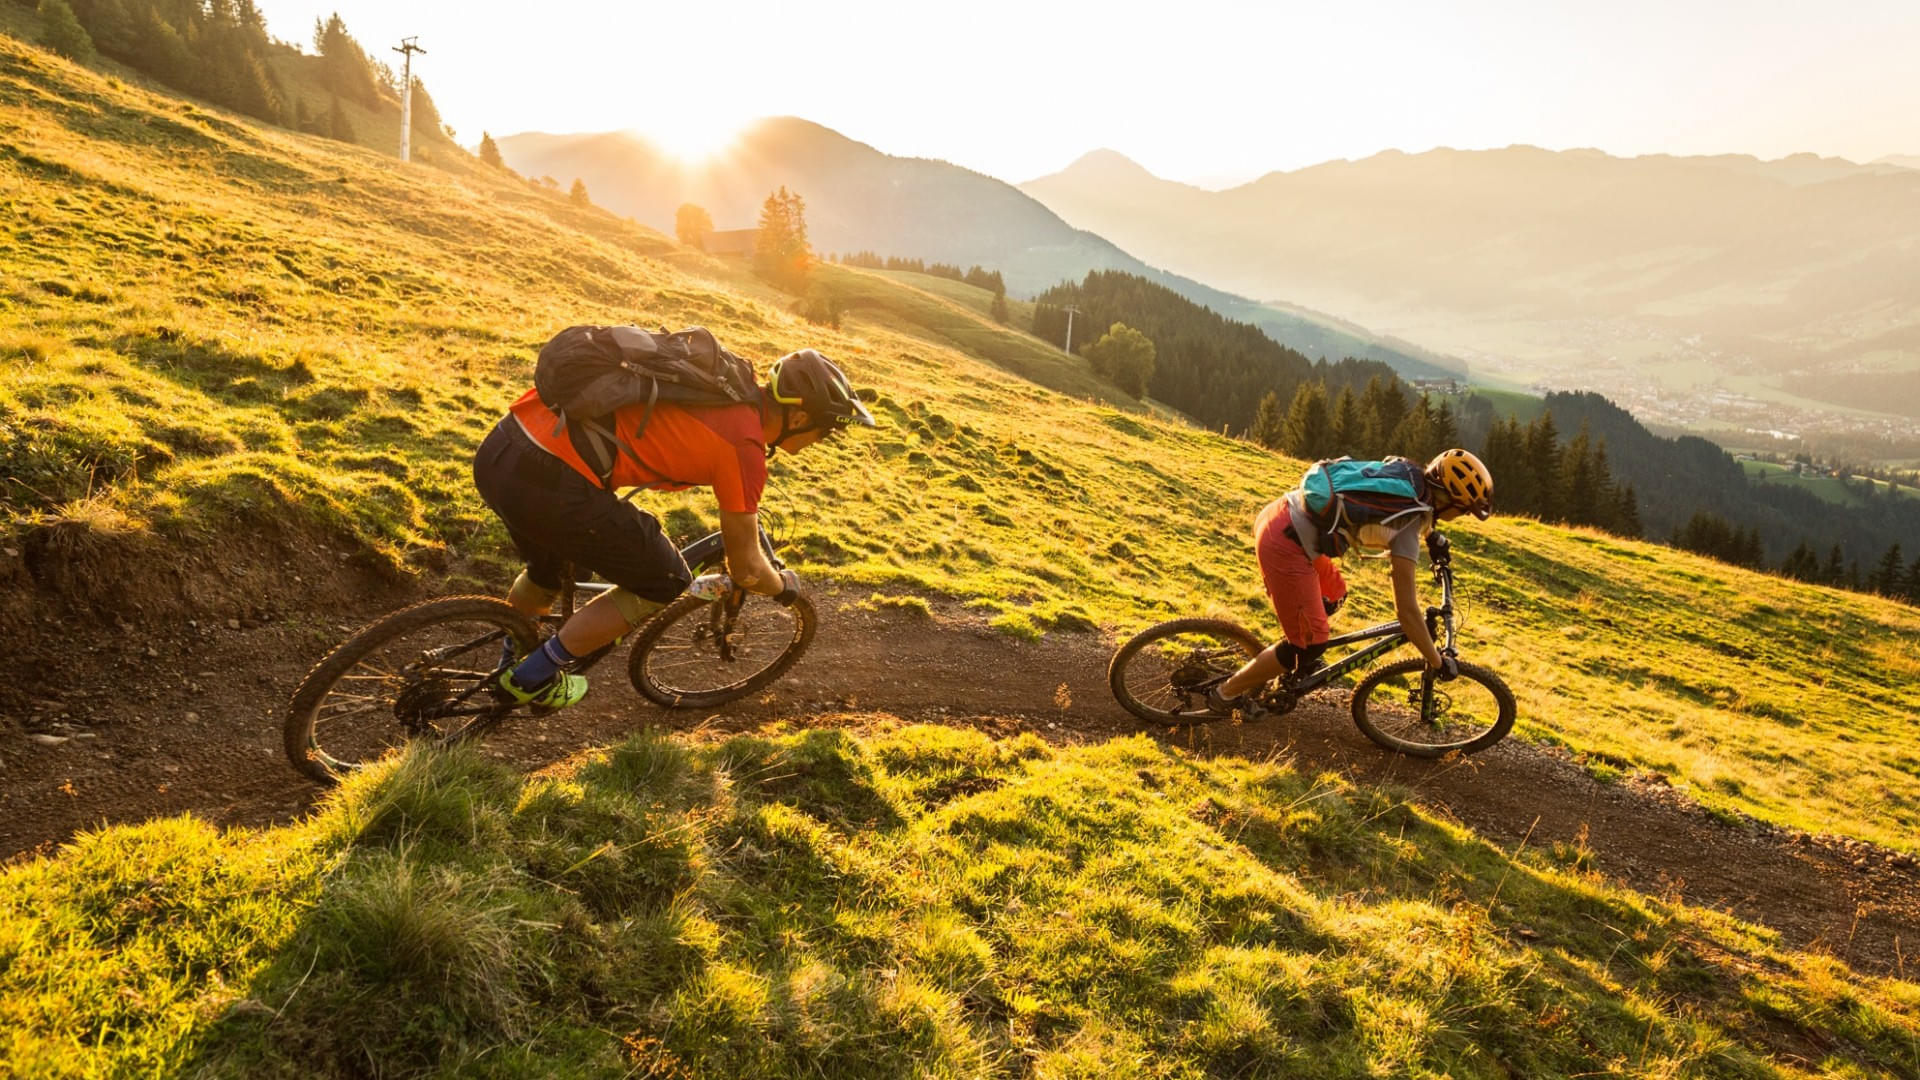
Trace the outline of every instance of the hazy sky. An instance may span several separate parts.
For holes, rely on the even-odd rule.
[[[1366,156],[1386,148],[1595,147],[1616,154],[1745,152],[1768,158],[1805,151],[1866,161],[1886,154],[1920,154],[1920,0],[1594,0],[1578,4],[1548,0],[1365,0],[1268,3],[1196,0],[1152,4],[984,0],[946,5],[855,0],[511,3],[448,0],[258,0],[273,34],[310,48],[314,18],[337,9],[368,52],[399,67],[399,39],[417,35],[416,70],[464,145],[488,132],[638,130],[694,149],[755,116],[790,114],[816,121],[891,154],[942,158],[1015,183],[1057,170],[1088,149],[1112,147],[1165,177],[1216,186],[1335,158]]]

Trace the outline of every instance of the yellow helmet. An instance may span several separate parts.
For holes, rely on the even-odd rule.
[[[1453,448],[1440,453],[1427,466],[1426,473],[1430,481],[1439,484],[1447,493],[1451,502],[1465,506],[1479,519],[1484,520],[1490,516],[1493,482],[1490,472],[1477,456],[1463,449]]]

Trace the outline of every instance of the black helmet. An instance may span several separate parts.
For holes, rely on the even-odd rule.
[[[813,349],[803,349],[780,358],[770,368],[767,381],[774,400],[784,405],[800,407],[806,411],[815,428],[831,430],[851,424],[872,427],[876,424],[870,412],[855,395],[845,375],[835,364]]]

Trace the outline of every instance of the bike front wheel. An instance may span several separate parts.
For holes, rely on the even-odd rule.
[[[1193,724],[1227,718],[1209,709],[1206,689],[1234,673],[1265,648],[1262,642],[1249,631],[1235,623],[1220,619],[1184,618],[1153,626],[1126,641],[1116,652],[1109,666],[1109,684],[1118,702],[1133,715],[1149,723]]]
[[[629,658],[629,677],[635,689],[649,700],[668,708],[704,708],[732,701],[767,686],[785,674],[811,644],[817,624],[816,609],[803,594],[788,607],[753,593],[734,603],[683,596],[651,618],[637,634]]]
[[[430,601],[399,611],[358,631],[314,666],[292,697],[283,728],[284,747],[294,767],[316,781],[330,784],[416,738],[447,744],[469,737],[513,708],[492,696],[490,683],[504,664],[529,653],[539,640],[535,624],[501,600],[477,595]]]
[[[1427,678],[1425,661],[1416,658],[1384,666],[1367,675],[1353,691],[1352,715],[1361,732],[1382,747],[1419,758],[1438,758],[1451,753],[1470,754],[1488,748],[1508,735],[1515,721],[1516,705],[1512,692],[1498,675],[1481,666],[1460,661],[1458,677],[1445,681]]]

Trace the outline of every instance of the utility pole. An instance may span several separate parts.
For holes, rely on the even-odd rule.
[[[410,72],[411,56],[416,52],[424,54],[425,50],[416,45],[417,37],[408,37],[403,39],[402,44],[391,51],[404,53],[402,97],[402,109],[399,157],[403,162],[410,161],[410,130],[412,89]]]
[[[1069,305],[1061,309],[1068,314],[1068,322],[1066,332],[1066,338],[1064,350],[1066,353],[1071,354],[1071,346],[1073,317],[1078,313],[1076,307]]]

